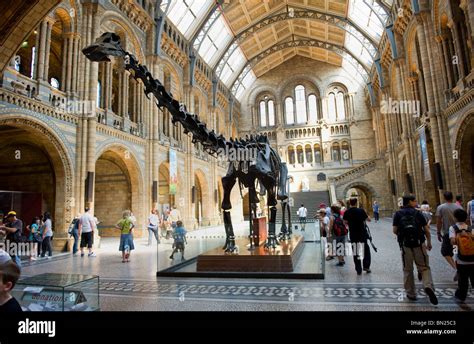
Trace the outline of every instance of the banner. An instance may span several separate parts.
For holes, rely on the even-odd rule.
[[[421,127],[419,131],[420,135],[420,143],[422,158],[424,173],[424,177],[425,181],[430,181],[432,180],[431,175],[429,161],[427,146],[426,137],[425,127]]]
[[[177,155],[175,150],[170,150],[169,153],[169,170],[170,174],[169,187],[169,194],[171,195],[175,195],[177,194],[178,184],[177,159]]]

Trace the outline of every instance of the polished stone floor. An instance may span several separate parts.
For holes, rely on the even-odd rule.
[[[168,257],[171,252],[171,240],[163,239],[157,248],[156,244],[149,247],[145,239],[136,240],[130,263],[122,263],[117,239],[104,239],[95,258],[59,254],[50,260],[41,260],[26,264],[23,269],[23,277],[49,272],[62,273],[92,274],[100,276],[100,308],[105,311],[129,310],[134,311],[265,311],[375,311],[470,310],[474,305],[474,296],[472,292],[464,305],[458,304],[452,298],[457,285],[453,280],[454,272],[440,255],[440,243],[435,241],[430,256],[431,267],[439,301],[439,306],[432,306],[427,299],[420,282],[416,282],[419,289],[417,302],[412,302],[403,297],[401,260],[397,243],[391,231],[390,219],[384,219],[378,223],[371,223],[370,227],[378,253],[372,252],[372,273],[359,276],[355,272],[351,258],[347,257],[345,266],[337,267],[334,261],[325,262],[325,280],[194,278],[155,278],[157,267],[163,269],[174,263]],[[198,252],[221,244],[223,228],[215,227],[189,233],[189,250],[185,253],[188,259]],[[308,245],[317,245],[313,241],[318,230],[309,223],[304,234]],[[245,224],[236,226],[238,235],[245,236]]]

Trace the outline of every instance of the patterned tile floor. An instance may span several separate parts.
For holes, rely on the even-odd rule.
[[[389,219],[370,225],[375,244],[378,246],[378,253],[372,253],[372,273],[359,276],[355,273],[352,262],[348,259],[345,267],[336,267],[333,261],[326,263],[326,280],[282,280],[175,278],[155,278],[157,262],[156,247],[146,247],[144,241],[137,239],[136,250],[132,256],[132,262],[128,264],[121,264],[115,240],[103,242],[97,258],[84,258],[61,255],[49,261],[39,261],[24,267],[23,272],[25,276],[47,272],[95,274],[100,276],[100,295],[101,309],[108,311],[126,310],[139,311],[169,310],[204,311],[277,311],[297,310],[304,311],[324,311],[337,310],[358,311],[371,310],[377,311],[390,310],[400,311],[409,310],[471,310],[474,306],[474,296],[472,291],[466,303],[462,305],[455,303],[453,297],[457,285],[452,280],[454,273],[440,255],[438,242],[433,243],[434,248],[430,254],[430,259],[439,305],[435,307],[429,303],[422,288],[421,283],[417,282],[419,301],[410,303],[404,296],[403,292],[401,263],[397,244],[392,234]],[[170,243],[161,243],[160,257],[169,255],[171,248]]]

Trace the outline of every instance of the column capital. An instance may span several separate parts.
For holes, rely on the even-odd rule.
[[[78,39],[82,36],[79,33],[75,32],[68,32],[63,34],[64,38],[69,39]]]
[[[44,23],[45,21],[47,25],[48,24],[51,28],[53,26],[56,21],[56,18],[52,17],[48,15],[44,19]]]

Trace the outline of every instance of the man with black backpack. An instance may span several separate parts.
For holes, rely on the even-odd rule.
[[[368,237],[366,229],[366,221],[370,222],[371,220],[365,210],[356,206],[358,202],[357,198],[351,198],[349,201],[350,208],[346,210],[343,217],[344,223],[348,225],[349,229],[349,236],[352,247],[354,263],[357,274],[361,275],[363,270],[367,273],[371,273],[370,264],[371,266],[371,257],[370,248],[367,243]]]
[[[395,213],[393,221],[393,233],[397,235],[398,242],[400,246],[402,257],[404,276],[404,286],[408,299],[414,301],[417,299],[413,272],[413,264],[415,263],[419,272],[421,272],[424,289],[431,303],[435,305],[439,303],[434,291],[432,278],[427,251],[431,250],[431,237],[430,230],[425,218],[422,213],[415,209],[417,203],[414,195],[403,196],[403,208]]]

